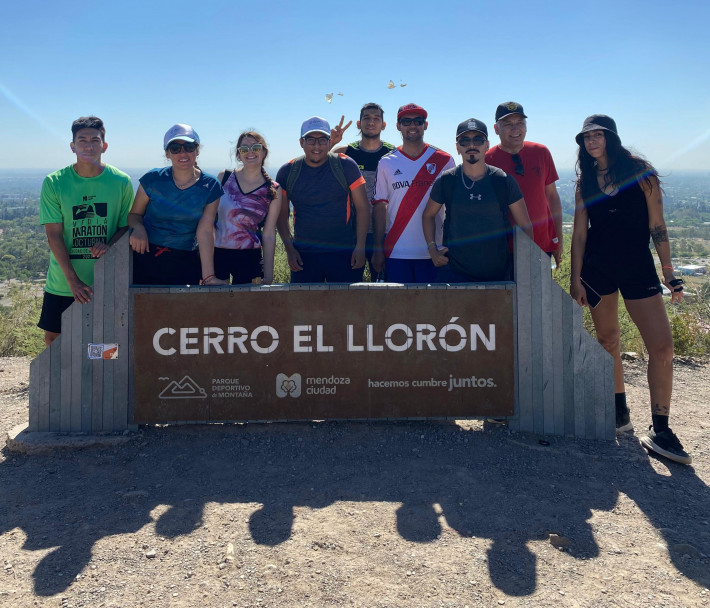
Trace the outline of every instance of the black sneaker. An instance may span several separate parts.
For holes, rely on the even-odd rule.
[[[628,408],[616,408],[616,434],[619,434],[629,432],[633,432],[634,428],[630,420],[630,413]]]
[[[692,460],[691,456],[684,450],[682,445],[676,436],[670,428],[666,430],[656,433],[651,426],[647,435],[641,438],[641,443],[646,449],[654,452],[674,461],[684,464],[690,464]]]

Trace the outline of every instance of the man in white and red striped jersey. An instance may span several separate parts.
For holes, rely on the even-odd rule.
[[[402,136],[403,144],[379,160],[373,205],[373,223],[374,241],[376,250],[373,256],[373,267],[380,272],[386,260],[388,281],[400,283],[429,283],[435,281],[437,270],[430,258],[427,245],[422,232],[422,213],[428,199],[433,183],[442,171],[455,167],[454,159],[448,154],[424,142],[424,132],[428,126],[426,109],[412,103],[399,108],[397,116],[397,128]],[[436,245],[441,246],[443,211],[436,217]]]

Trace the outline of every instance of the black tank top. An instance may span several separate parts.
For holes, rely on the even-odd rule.
[[[610,197],[599,190],[596,195],[586,200],[585,204],[590,222],[585,253],[587,257],[606,260],[613,259],[618,263],[628,264],[630,259],[645,259],[649,254],[649,243],[650,235],[648,209],[645,194],[636,179],[632,183],[620,188],[616,195]]]

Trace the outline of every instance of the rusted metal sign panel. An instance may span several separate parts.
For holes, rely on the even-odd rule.
[[[327,289],[304,291],[234,291],[173,294],[134,294],[134,423],[210,420],[290,420],[348,418],[464,417],[513,415],[514,391],[513,292],[509,289],[414,290],[410,289],[353,290]]]

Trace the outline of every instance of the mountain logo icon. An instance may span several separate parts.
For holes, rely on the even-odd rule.
[[[186,375],[179,382],[175,381],[170,382],[162,391],[158,396],[162,399],[203,399],[207,397],[205,389],[201,388],[190,376]]]

